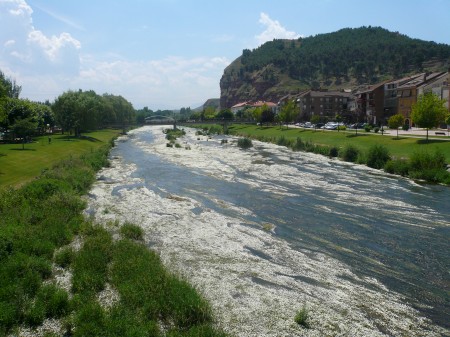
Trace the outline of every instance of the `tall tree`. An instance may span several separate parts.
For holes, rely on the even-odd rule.
[[[203,113],[203,117],[206,119],[214,119],[216,115],[215,108],[211,106],[207,106],[209,107],[204,108]]]
[[[397,114],[392,116],[388,119],[388,125],[390,129],[396,129],[397,131],[397,140],[398,138],[398,128],[403,125],[405,120],[403,115],[401,114]]]
[[[261,108],[261,121],[262,125],[264,123],[268,124],[274,122],[275,116],[274,112],[267,104],[263,104],[263,105]]]
[[[252,114],[253,117],[261,127],[262,129],[262,111],[261,107],[258,107],[253,109]]]
[[[298,110],[296,102],[293,100],[289,100],[288,102],[283,105],[280,111],[280,117],[281,121],[285,123],[288,129],[289,122],[290,124],[295,118],[298,114]]]
[[[417,125],[423,128],[427,128],[426,138],[428,142],[428,129],[438,126],[439,123],[444,122],[445,117],[448,112],[447,108],[445,106],[445,100],[441,99],[437,96],[431,92],[420,95],[416,103],[412,107],[411,117],[413,122]]]
[[[0,73],[0,98],[2,95],[11,98],[19,98],[19,97],[22,87],[18,85],[14,79],[8,78],[5,75],[1,70]]]
[[[22,118],[17,119],[13,125],[11,125],[11,130],[16,138],[22,138],[22,148],[24,151],[25,147],[25,144],[27,137],[32,135],[36,130],[37,126],[37,123],[33,121],[32,117],[28,117],[30,118],[20,119]]]

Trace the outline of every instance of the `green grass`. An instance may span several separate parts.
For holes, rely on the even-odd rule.
[[[77,138],[66,135],[53,135],[51,143],[48,142],[48,136],[43,136],[34,138],[34,142],[29,144],[25,144],[25,150],[22,150],[22,144],[0,144],[0,188],[8,186],[19,186],[27,182],[40,175],[42,171],[52,168],[53,165],[71,156],[76,157],[84,153],[92,152],[103,146],[111,139],[119,134],[121,130],[104,130],[96,132],[85,133],[82,138]]]
[[[257,139],[275,139],[283,137],[287,140],[295,140],[298,136],[304,141],[310,141],[315,144],[324,145],[331,147],[335,146],[343,148],[349,145],[353,145],[363,152],[367,152],[373,145],[382,145],[386,147],[391,155],[396,158],[410,158],[415,152],[427,149],[433,153],[437,148],[445,156],[447,163],[450,163],[450,141],[430,139],[427,144],[424,139],[400,137],[397,139],[395,135],[383,136],[376,134],[369,133],[359,130],[357,137],[353,130],[343,132],[306,129],[292,128],[287,129],[285,128],[281,129],[277,126],[269,127],[261,127],[253,125],[234,125],[228,128],[230,133],[241,136],[248,136]]]
[[[126,224],[120,229],[121,241],[113,240],[113,234],[100,225],[94,225],[86,221],[82,214],[86,204],[80,197],[87,192],[95,179],[95,172],[108,163],[107,157],[114,133],[109,133],[110,137],[98,142],[102,146],[94,150],[85,146],[80,146],[81,157],[73,155],[58,163],[52,162],[52,167],[19,188],[0,188],[0,284],[0,336],[12,335],[20,326],[39,327],[47,317],[61,319],[67,336],[226,336],[215,328],[209,304],[191,285],[166,270],[155,252],[149,250],[143,241],[143,231],[136,225]],[[52,263],[72,272],[72,287],[68,290],[61,289],[55,284]],[[109,284],[119,293],[119,299],[109,308],[103,307],[98,300],[99,293]],[[77,235],[83,243],[79,250],[72,249],[70,244]],[[162,323],[166,332],[161,331]]]
[[[308,321],[309,315],[309,313],[305,306],[303,308],[298,311],[294,319],[297,324],[303,327],[308,329],[310,326]]]

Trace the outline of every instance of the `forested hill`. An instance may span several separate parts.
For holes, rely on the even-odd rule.
[[[397,78],[410,73],[448,68],[450,61],[450,45],[424,41],[378,27],[346,28],[333,33],[323,34],[295,40],[273,40],[251,51],[246,48],[241,56],[226,68],[220,82],[221,90],[221,107],[229,107],[240,101],[255,99],[276,100],[285,93],[311,88],[343,88],[365,83],[375,83],[386,79]]]

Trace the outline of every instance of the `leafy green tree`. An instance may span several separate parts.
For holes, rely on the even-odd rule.
[[[11,126],[11,130],[16,138],[22,138],[22,149],[24,150],[25,146],[26,138],[31,135],[35,132],[37,127],[37,123],[32,120],[32,116],[28,118],[22,119],[21,118],[17,119],[13,125]]]
[[[446,123],[449,128],[450,126],[450,115],[449,113],[446,117],[445,123]]]
[[[5,96],[11,98],[19,98],[19,96],[21,92],[22,87],[18,85],[17,84],[14,79],[8,78],[5,75],[1,70],[0,72],[0,97]]]
[[[215,108],[211,106],[207,106],[203,111],[203,118],[206,119],[214,119],[216,115]]]
[[[261,108],[261,124],[267,123],[265,124],[273,123],[275,119],[275,115],[272,109],[266,104],[264,104]]]
[[[288,129],[288,127],[289,123],[293,121],[297,115],[298,114],[298,110],[296,102],[294,100],[290,100],[285,104],[283,105],[280,111],[280,117],[281,121],[285,123]]]
[[[201,120],[202,116],[202,113],[200,112],[194,112],[190,115],[189,119],[194,120],[196,121]]]
[[[401,114],[397,114],[392,116],[388,119],[388,125],[390,129],[396,129],[397,131],[397,140],[398,138],[398,128],[404,124],[405,119],[403,115]]]
[[[419,126],[427,129],[427,133],[426,138],[428,142],[428,130],[431,128],[436,127],[439,123],[444,122],[446,116],[448,112],[447,108],[445,106],[445,100],[441,99],[437,96],[432,93],[425,93],[424,95],[420,95],[417,102],[413,104],[412,108],[411,117],[414,123]]]
[[[108,94],[101,96],[97,95],[94,91],[68,91],[64,93],[57,98],[52,106],[55,116],[56,122],[63,128],[63,132],[73,130],[76,136],[79,136],[81,132],[102,128],[107,125],[119,124],[123,128],[125,133],[126,126],[135,121],[135,111],[131,103],[122,97]]]
[[[58,96],[53,105],[52,108],[55,114],[56,121],[62,129],[63,133],[67,131],[75,130],[75,134],[77,135],[79,130],[80,118],[79,113],[81,109],[80,103],[78,100],[78,93],[70,90]]]
[[[153,111],[148,108],[149,107],[143,107],[145,108],[136,111],[136,122],[139,124],[144,124],[145,122],[145,118],[150,117],[153,112]],[[182,110],[184,109],[183,107]]]
[[[110,95],[105,93],[103,96],[112,105],[113,111],[116,117],[116,121],[122,128],[124,134],[127,126],[135,119],[135,111],[131,103],[121,96]]]
[[[216,116],[216,118],[228,120],[232,120],[234,117],[234,116],[233,112],[229,109],[222,109]]]
[[[253,109],[252,114],[253,118],[261,125],[262,128],[262,111],[261,107],[258,107]]]

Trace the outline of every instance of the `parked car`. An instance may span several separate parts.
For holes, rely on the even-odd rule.
[[[336,130],[338,128],[338,124],[335,122],[328,122],[324,127],[324,129],[331,130]]]

